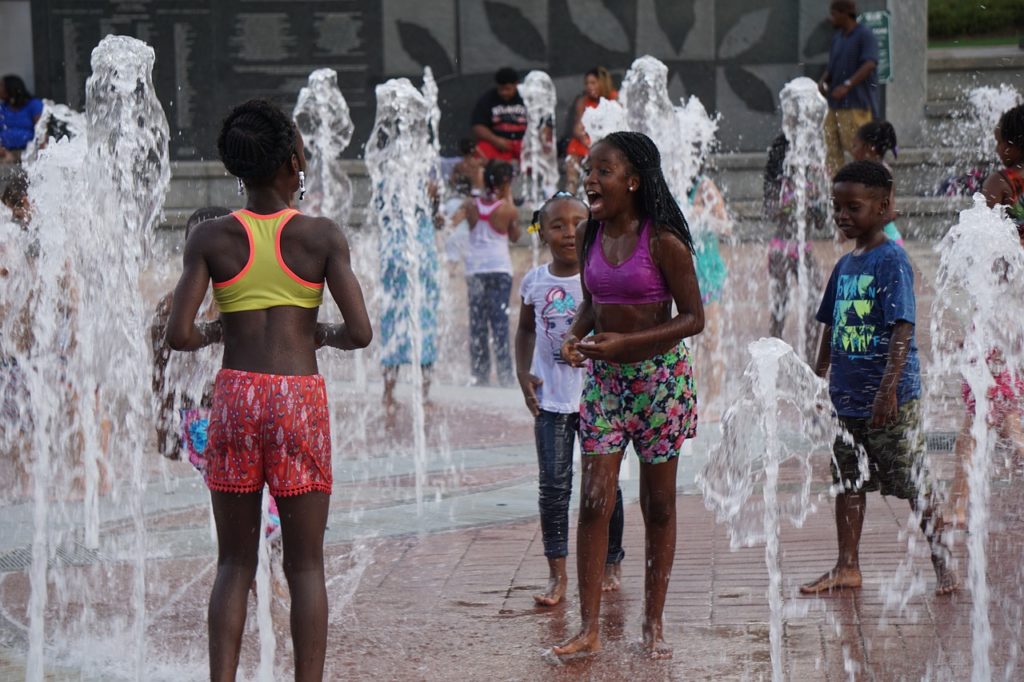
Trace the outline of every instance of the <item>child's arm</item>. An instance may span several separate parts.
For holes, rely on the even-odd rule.
[[[165,332],[165,340],[171,349],[181,351],[192,351],[222,340],[222,329],[219,321],[204,323],[197,325],[195,319],[204,298],[211,279],[203,251],[202,240],[205,233],[202,226],[196,226],[186,243],[183,259],[183,271],[174,292]]]
[[[898,320],[893,327],[890,340],[888,359],[881,383],[875,397],[872,409],[871,426],[876,429],[896,421],[898,414],[897,386],[904,367],[909,350],[914,324],[905,320]]]
[[[366,308],[361,286],[351,266],[349,245],[339,226],[327,219],[321,219],[324,224],[324,233],[329,244],[325,276],[327,286],[342,316],[343,322],[339,324],[318,324],[315,335],[317,347],[328,346],[342,350],[351,350],[367,347],[372,340],[373,332]]]
[[[1009,204],[1012,193],[1011,189],[1008,183],[1001,173],[997,172],[992,172],[985,180],[982,187],[982,192],[986,199],[989,209],[1000,204]]]
[[[831,347],[832,325],[826,325],[823,330],[819,345],[819,348],[814,370],[819,377],[825,378],[828,372],[831,362]]]
[[[583,243],[588,221],[584,220],[577,225],[575,238],[578,260],[581,265],[580,270],[580,275],[582,294],[582,300],[577,309],[572,326],[562,342],[561,351],[562,358],[573,367],[581,367],[587,358],[577,348],[581,339],[586,337],[595,328],[596,320],[591,295],[586,285],[583,249]]]
[[[535,307],[522,299],[518,324],[516,330],[514,346],[518,380],[527,406],[533,416],[538,416],[540,410],[536,390],[543,382],[530,372],[536,339],[535,322]]]

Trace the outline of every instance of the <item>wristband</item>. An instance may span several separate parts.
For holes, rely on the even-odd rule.
[[[850,79],[846,79],[843,83],[844,86],[848,88],[852,87],[852,83],[851,83]]]

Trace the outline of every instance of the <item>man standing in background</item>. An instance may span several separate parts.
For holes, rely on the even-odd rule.
[[[857,22],[857,12],[854,0],[831,0],[829,20],[835,28],[831,44],[827,68],[819,81],[819,88],[828,101],[829,110],[825,120],[825,139],[827,150],[826,164],[830,177],[845,163],[844,152],[851,152],[857,129],[877,117],[878,80],[876,70],[879,54],[877,39],[871,31]]]

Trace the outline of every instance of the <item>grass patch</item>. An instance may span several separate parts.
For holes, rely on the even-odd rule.
[[[997,35],[1011,35],[1024,33],[1024,2],[1020,0],[929,0],[928,5],[929,39],[936,41],[940,41]]]

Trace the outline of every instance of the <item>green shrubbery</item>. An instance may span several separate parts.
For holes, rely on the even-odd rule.
[[[929,37],[934,40],[1001,35],[1009,36],[1024,33],[1024,0],[928,0]]]

